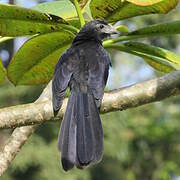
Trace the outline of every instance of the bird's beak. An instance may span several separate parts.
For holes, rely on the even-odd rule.
[[[119,34],[119,32],[120,31],[116,30],[116,28],[111,25],[109,25],[109,34],[113,34],[111,35],[115,34]]]

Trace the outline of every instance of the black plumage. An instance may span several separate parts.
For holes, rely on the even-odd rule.
[[[65,92],[68,86],[70,87],[70,95],[67,107],[61,126],[59,135],[58,146],[61,153],[61,158],[63,169],[66,171],[72,169],[74,165],[81,169],[90,164],[95,164],[101,160],[103,153],[103,132],[99,112],[99,110],[104,92],[104,90],[107,80],[110,63],[110,59],[102,44],[102,40],[111,34],[116,33],[115,29],[104,21],[100,20],[95,20],[86,24],[80,31],[75,38],[71,46],[61,57],[56,66],[52,84],[54,116],[55,114],[55,117],[61,107]]]

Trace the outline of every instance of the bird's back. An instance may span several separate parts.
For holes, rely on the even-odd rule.
[[[70,86],[71,90],[76,91],[84,92],[85,93],[90,90],[91,91],[96,91],[100,90],[94,94],[101,96],[103,95],[104,89],[106,83],[107,77],[105,77],[107,73],[110,62],[108,54],[100,44],[93,42],[89,42],[82,44],[71,48],[73,48],[73,61],[77,61],[73,63],[77,65],[73,67],[73,73],[70,82]]]

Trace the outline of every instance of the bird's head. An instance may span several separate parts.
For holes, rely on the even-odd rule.
[[[103,20],[94,20],[92,21],[91,21],[84,26],[81,30],[80,32],[85,32],[89,34],[90,33],[92,35],[101,39],[107,38],[109,36],[113,34],[117,34],[118,32],[114,27],[107,23],[107,21]]]
[[[107,23],[107,21],[98,19],[96,20],[94,20],[89,22],[81,28],[80,32],[78,33],[75,39],[75,41],[92,40],[96,40],[101,42],[103,39],[108,37],[113,34],[117,34],[118,32],[113,26]]]

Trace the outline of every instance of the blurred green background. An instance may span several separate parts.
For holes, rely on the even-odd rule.
[[[120,112],[115,112],[100,116],[103,122],[105,150],[102,162],[95,166],[82,171],[75,169],[67,173],[63,172],[60,162],[60,155],[57,149],[57,140],[60,123],[48,123],[40,125],[34,134],[30,138],[19,153],[8,170],[2,178],[2,180],[56,180],[60,179],[65,180],[139,180],[176,180],[180,175],[180,97],[175,97],[164,101]],[[108,82],[107,90],[117,88],[138,82],[150,79],[153,77],[162,75],[151,68],[140,59],[120,52],[110,51],[113,67],[110,71],[110,76]],[[0,108],[14,105],[32,102],[37,99],[45,86],[23,86],[15,87],[7,80],[4,84],[0,85]],[[131,30],[151,24],[173,20],[178,20],[180,16],[180,9],[178,8],[167,15],[150,15],[141,17],[137,17],[129,20],[120,22],[127,25]],[[9,41],[0,45],[0,56],[2,57],[5,67],[14,53],[25,39],[19,38],[14,41]],[[143,41],[169,49],[180,53],[179,36],[162,38],[158,37]],[[31,7],[38,2],[46,2],[33,0],[1,1],[0,3],[13,3],[27,7]],[[0,150],[1,150],[11,132],[10,130],[0,130]]]

